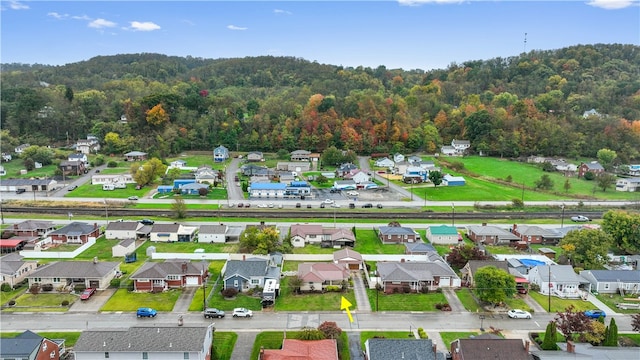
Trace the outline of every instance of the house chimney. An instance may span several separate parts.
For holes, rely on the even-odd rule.
[[[487,223],[482,223],[482,226],[487,226]]]
[[[244,262],[246,259],[246,255],[243,254],[242,259]]]
[[[403,258],[402,257],[400,262],[403,263],[405,262],[405,259]]]
[[[264,355],[264,346],[261,346],[260,349],[259,356],[259,360],[262,360]]]
[[[433,342],[433,346],[432,346],[435,357],[437,358],[437,345],[434,343]]]
[[[571,341],[567,341],[567,353],[575,353],[575,346],[573,342]]]
[[[97,229],[98,227],[97,223],[94,223],[94,229]]]
[[[517,229],[517,224],[514,224],[512,228],[514,231]]]
[[[182,272],[184,273],[188,272],[187,271],[188,266],[186,262],[183,262],[182,265]]]
[[[528,340],[526,340],[524,346],[526,352],[529,353],[530,345],[530,341]]]

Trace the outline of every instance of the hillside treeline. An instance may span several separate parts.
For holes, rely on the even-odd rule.
[[[173,57],[157,54],[130,54],[96,57],[86,61],[59,66],[35,64],[3,64],[1,74],[1,106],[2,152],[9,152],[21,142],[36,145],[65,145],[92,134],[101,138],[104,152],[116,154],[140,149],[160,158],[186,150],[210,150],[222,144],[233,150],[270,152],[281,149],[321,151],[330,146],[366,154],[374,152],[435,152],[453,139],[469,139],[473,151],[495,156],[512,157],[531,155],[578,157],[594,157],[599,149],[606,148],[616,151],[621,162],[640,161],[640,46],[596,43],[546,51],[533,51],[514,57],[453,63],[448,68],[431,71],[357,67],[351,68],[323,64],[290,57],[252,57],[232,59],[212,59]]]

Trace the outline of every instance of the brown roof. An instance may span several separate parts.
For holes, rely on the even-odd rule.
[[[361,254],[349,248],[344,248],[333,253],[333,255],[334,261],[338,261],[348,259],[353,259],[357,261],[362,261],[362,257]]]
[[[338,358],[337,343],[335,339],[310,340],[284,339],[282,349],[279,350],[265,349],[261,360],[337,360]]]
[[[298,275],[303,281],[310,282],[315,282],[348,279],[350,272],[344,264],[324,263],[303,263],[298,265]]]
[[[521,339],[484,339],[459,339],[451,343],[451,353],[457,352],[460,360],[529,360],[533,359],[526,349]]]
[[[476,273],[478,269],[487,266],[493,266],[499,269],[501,269],[509,273],[509,269],[508,266],[507,261],[485,260],[469,260],[467,264],[470,269],[472,274]]]

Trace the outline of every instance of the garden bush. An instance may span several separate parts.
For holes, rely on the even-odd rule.
[[[330,292],[340,292],[342,291],[342,287],[337,285],[329,285],[325,287],[325,291]]]
[[[114,160],[107,162],[107,167],[112,168],[114,168],[118,166],[118,165],[117,161],[112,161]]]
[[[231,298],[235,297],[238,293],[238,290],[234,288],[228,288],[223,290],[222,289],[221,294],[226,298]]]
[[[54,287],[53,284],[44,284],[41,286],[41,290],[44,291],[48,292],[53,291]]]
[[[10,292],[12,289],[11,285],[10,285],[7,283],[2,283],[2,285],[0,285],[0,291],[5,292]]]
[[[115,278],[110,281],[110,286],[115,288],[119,288],[121,283],[121,279],[117,279]]]
[[[61,302],[61,306],[67,306],[69,305],[69,301],[68,300],[64,300]]]
[[[8,303],[9,306],[14,306],[16,303],[16,301],[14,300],[10,300]]]

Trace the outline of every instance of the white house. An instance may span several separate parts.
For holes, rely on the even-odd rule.
[[[401,162],[405,161],[405,156],[403,154],[397,153],[393,155],[393,158],[394,162]]]
[[[105,231],[105,239],[137,239],[137,231],[145,225],[138,222],[132,221],[118,221],[114,222],[109,222]]]
[[[85,166],[85,167],[89,165],[89,163],[87,155],[83,153],[73,153],[68,155],[68,161],[81,161]]]
[[[445,145],[441,147],[441,153],[444,155],[448,156],[452,156],[456,155],[456,151],[454,147]]]
[[[186,166],[187,162],[185,160],[179,159],[177,160],[175,160],[170,163],[170,167],[173,168],[182,168],[182,167]]]
[[[361,170],[356,170],[355,173],[350,174],[346,176],[347,179],[351,179],[352,180],[357,184],[368,182],[370,181],[370,176],[365,172]]]
[[[228,225],[200,225],[198,233],[198,243],[225,243],[228,229]]]
[[[451,145],[454,148],[457,155],[463,155],[470,147],[470,141],[468,140],[459,140],[453,139]]]
[[[528,279],[529,283],[538,285],[541,294],[546,295],[551,295],[562,298],[580,298],[584,296],[585,292],[589,292],[590,285],[589,281],[585,279],[581,276],[575,273],[571,265],[543,265],[530,268],[528,275]]]
[[[616,181],[616,191],[634,192],[639,190],[640,188],[640,177],[634,177],[630,178],[622,178]]]
[[[30,144],[26,143],[20,145],[13,149],[16,154],[22,154],[23,151],[27,148],[31,146]]]
[[[631,294],[636,295],[640,294],[640,270],[584,270],[580,272],[580,275],[591,283],[591,289],[601,293],[607,293],[609,294],[622,292],[625,294]]]
[[[4,167],[5,166],[0,165],[0,176],[4,176],[6,175],[6,171]]]
[[[156,222],[153,226],[149,234],[151,242],[190,242],[194,240],[196,236],[198,228],[191,226],[186,226],[179,224],[157,224]]]
[[[91,185],[118,184],[127,184],[132,183],[130,184],[136,183],[131,174],[127,173],[128,174],[103,174],[99,173],[99,174],[92,175],[91,180]]]
[[[135,239],[127,239],[121,241],[117,244],[112,247],[112,256],[115,257],[124,257],[128,254],[134,252],[136,248],[135,243]]]
[[[387,168],[391,168],[394,167],[395,163],[394,161],[386,157],[378,159],[377,159],[374,164],[377,167]]]

